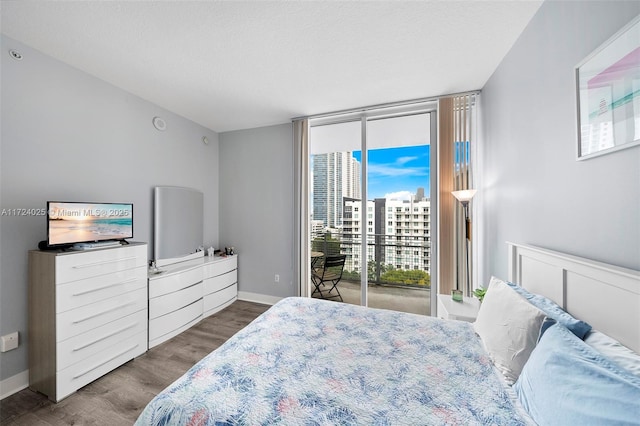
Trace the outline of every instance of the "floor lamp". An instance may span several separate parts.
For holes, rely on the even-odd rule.
[[[469,203],[477,191],[474,189],[467,189],[465,190],[453,191],[452,194],[461,204],[464,210],[465,224],[465,239],[464,252],[466,276],[465,288],[468,288],[471,280],[470,276],[469,257],[469,248],[471,244],[471,222],[469,217],[468,208]],[[458,292],[454,300],[462,301],[462,293]]]

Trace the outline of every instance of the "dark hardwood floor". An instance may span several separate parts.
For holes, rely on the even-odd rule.
[[[0,425],[132,425],[149,401],[158,393],[178,378],[199,360],[219,346],[263,312],[270,306],[250,302],[236,301],[224,310],[203,320],[195,326],[166,342],[151,349],[141,356],[127,363],[88,385],[56,404],[51,402],[43,395],[26,389],[0,401]]]

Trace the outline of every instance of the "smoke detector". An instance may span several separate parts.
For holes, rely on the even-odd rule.
[[[16,50],[15,49],[11,49],[10,48],[9,53],[13,59],[18,60],[22,60],[23,58],[22,54]]]

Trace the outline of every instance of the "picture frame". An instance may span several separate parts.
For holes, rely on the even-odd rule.
[[[594,51],[575,67],[575,75],[577,106],[577,160],[582,160],[629,148],[640,144],[640,14]]]

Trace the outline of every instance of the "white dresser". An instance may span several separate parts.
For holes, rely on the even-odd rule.
[[[56,402],[103,375],[146,351],[147,347],[147,245],[143,243],[132,243],[123,246],[85,251],[65,252],[29,251],[29,385],[31,389],[43,393]]]
[[[224,308],[237,299],[237,256],[223,257],[204,257],[163,266],[158,274],[149,273],[149,340],[148,347],[151,348],[173,337],[194,325],[202,319]]]
[[[149,274],[149,340],[148,345],[150,349],[187,329],[202,319],[203,278],[202,271],[202,258],[169,265],[161,267],[162,272],[158,274]]]
[[[219,311],[233,303],[237,298],[238,289],[237,284],[238,280],[237,275],[238,257],[235,255],[224,258],[220,257],[205,257],[205,261],[203,267],[204,286],[203,317],[209,316]]]

